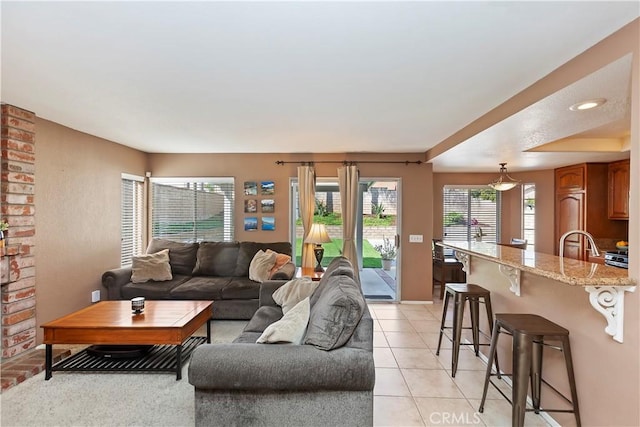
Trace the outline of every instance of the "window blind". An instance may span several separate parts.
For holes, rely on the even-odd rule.
[[[479,240],[490,242],[499,242],[500,206],[500,192],[485,186],[443,186],[443,236],[444,240],[464,241]]]
[[[153,238],[165,238],[177,241],[191,242],[202,241],[234,241],[234,178],[151,178],[151,233]]]
[[[122,178],[121,183],[121,266],[126,266],[131,265],[131,260],[133,256],[138,255],[143,252],[143,238],[144,200],[143,196],[144,186],[142,177],[127,176]]]

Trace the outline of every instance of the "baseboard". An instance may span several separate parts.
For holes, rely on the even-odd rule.
[[[417,301],[404,300],[400,301],[400,304],[415,305],[420,305],[433,304],[433,301]]]

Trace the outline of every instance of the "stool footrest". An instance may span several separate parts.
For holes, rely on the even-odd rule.
[[[479,334],[483,336],[485,338],[490,340],[492,336],[490,336],[485,333],[479,330]],[[452,338],[448,335],[445,333],[441,334],[450,341],[453,342],[453,338]],[[490,346],[490,343],[480,343],[477,345],[482,346]],[[462,343],[461,341],[460,345],[473,345],[473,343]],[[453,329],[450,327],[445,327],[447,328],[442,328],[445,329]],[[471,329],[469,328],[462,328],[465,329]]]

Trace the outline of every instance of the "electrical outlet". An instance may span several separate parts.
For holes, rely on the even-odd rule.
[[[92,303],[99,302],[101,297],[100,292],[100,290],[96,290],[91,292],[91,301]]]
[[[410,235],[409,238],[409,242],[414,243],[422,243],[423,241],[423,235]]]

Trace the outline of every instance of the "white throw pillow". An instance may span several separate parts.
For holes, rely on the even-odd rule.
[[[290,343],[300,345],[305,334],[310,314],[310,305],[309,298],[305,298],[283,316],[280,320],[269,325],[258,339],[256,343]]]
[[[249,278],[254,281],[262,283],[269,278],[270,272],[276,261],[276,252],[267,253],[260,249],[254,256],[250,264],[249,269]]]
[[[131,282],[136,283],[143,283],[150,280],[157,281],[164,281],[173,279],[169,260],[169,248],[155,253],[138,256],[134,256],[132,259],[132,271]]]
[[[312,281],[310,277],[303,277],[290,280],[274,292],[272,295],[273,300],[281,307],[284,314],[285,314],[305,298],[310,297],[317,287],[320,281]]]

